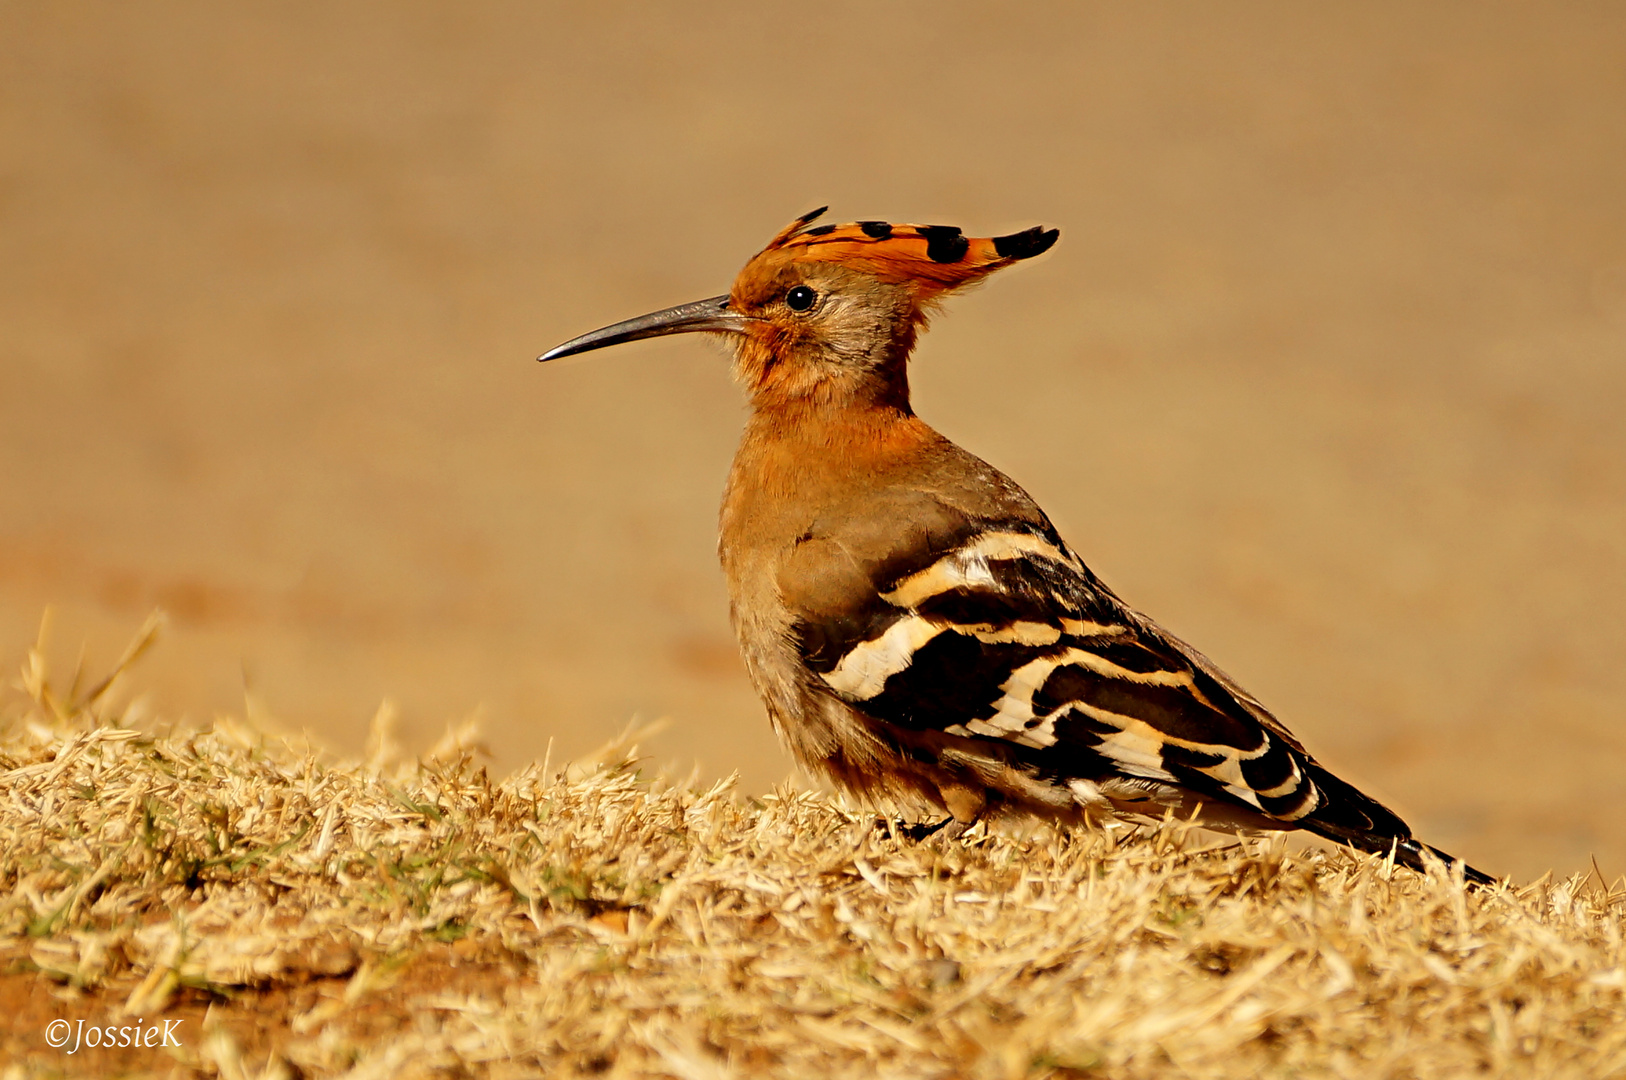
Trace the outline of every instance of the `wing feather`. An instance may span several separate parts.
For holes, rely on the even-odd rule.
[[[1103,790],[1145,799],[1148,785],[1170,785],[1290,824],[1301,824],[1345,838],[1363,829],[1397,837],[1410,836],[1403,823],[1379,804],[1325,773],[1280,722],[1202,655],[1123,605],[1043,523],[970,527],[952,546],[922,552],[920,559],[888,559],[889,580],[876,581],[869,602],[845,609],[839,622],[806,615],[796,627],[798,648],[825,690],[872,717],[914,731],[931,730],[1014,745],[1037,774],[1096,799]]]

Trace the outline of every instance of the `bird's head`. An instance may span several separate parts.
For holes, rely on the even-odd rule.
[[[757,403],[857,394],[907,399],[906,361],[917,335],[935,304],[948,292],[976,283],[996,270],[1050,249],[1060,232],[1037,227],[1001,237],[970,238],[951,226],[894,225],[876,221],[814,226],[823,208],[794,220],[742,269],[729,293],[617,323],[566,342],[538,358],[544,361],[640,338],[695,331],[728,334],[735,351],[737,375]]]

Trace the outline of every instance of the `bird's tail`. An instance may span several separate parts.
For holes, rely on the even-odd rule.
[[[1369,853],[1394,857],[1395,861],[1414,870],[1427,872],[1429,858],[1436,859],[1453,870],[1460,865],[1466,882],[1474,887],[1487,888],[1495,885],[1496,879],[1461,860],[1414,838],[1405,822],[1383,805],[1313,763],[1308,771],[1325,798],[1323,804],[1298,824],[1319,835]]]
[[[1466,883],[1477,888],[1490,888],[1496,884],[1496,879],[1465,862],[1437,848],[1409,837],[1404,839],[1395,838],[1392,842],[1394,855],[1397,862],[1419,871],[1426,871],[1425,853],[1453,870],[1460,866]],[[1385,848],[1382,853],[1387,854],[1389,849]]]

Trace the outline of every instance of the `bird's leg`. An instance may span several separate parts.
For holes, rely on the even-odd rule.
[[[987,806],[986,792],[979,787],[954,784],[940,786],[940,797],[951,815],[933,823],[907,823],[900,820],[893,827],[897,834],[917,843],[940,832],[949,840],[958,839],[980,820]]]
[[[961,824],[951,815],[934,822],[906,822],[901,819],[891,824],[896,835],[916,843],[923,841],[929,837],[947,829],[946,833],[951,839],[960,836],[967,826]],[[954,825],[953,829],[947,828]]]

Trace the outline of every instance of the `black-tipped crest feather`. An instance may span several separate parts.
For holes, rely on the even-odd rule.
[[[1034,226],[1026,230],[993,238],[993,242],[996,252],[1002,257],[1020,260],[1033,257],[1050,249],[1059,238],[1059,229],[1054,228],[1046,230],[1039,226]]]

